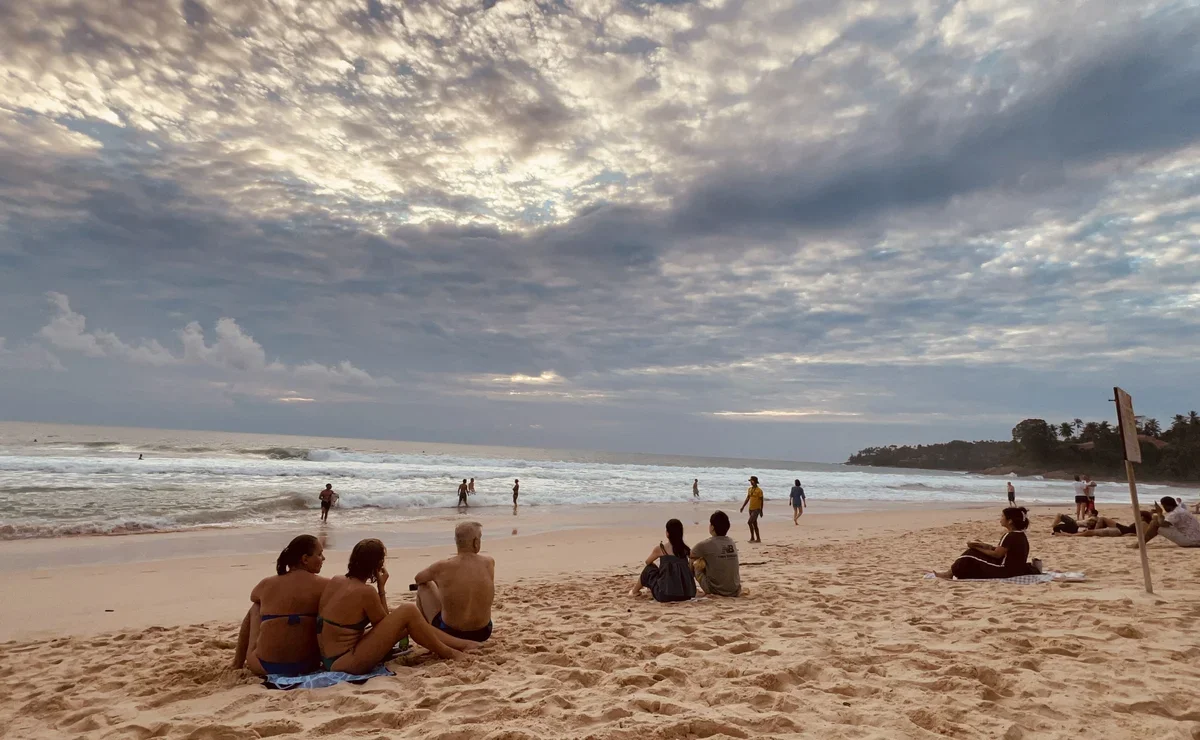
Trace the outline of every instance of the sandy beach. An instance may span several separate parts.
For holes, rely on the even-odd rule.
[[[1049,536],[1050,509],[1035,510],[1030,542],[1049,569],[1087,571],[1089,583],[1024,586],[926,581],[922,569],[948,566],[968,539],[998,540],[995,508],[900,508],[874,513],[808,513],[795,528],[782,506],[766,513],[763,545],[749,545],[739,517],[735,524],[749,596],[663,605],[624,594],[669,515],[683,519],[689,543],[701,539],[709,505],[602,507],[587,516],[547,510],[529,518],[485,517],[485,551],[498,559],[497,632],[485,648],[465,662],[437,662],[421,650],[391,665],[397,676],[320,690],[270,691],[249,673],[227,668],[250,586],[270,572],[281,533],[246,531],[0,542],[0,641],[0,736],[16,738],[354,738],[689,738],[808,737],[837,738],[1200,738],[1200,597],[1200,552],[1157,541],[1150,547],[1157,596],[1145,595],[1133,539],[1068,539]],[[451,517],[389,532],[389,568],[400,585],[425,562],[450,553]],[[326,576],[338,573],[359,533],[330,527]]]

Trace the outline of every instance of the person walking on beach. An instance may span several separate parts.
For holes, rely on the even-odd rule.
[[[758,523],[759,518],[763,516],[763,510],[764,494],[759,485],[757,476],[751,476],[749,480],[750,484],[746,498],[739,510],[741,513],[749,504],[749,515],[748,524],[751,536],[750,542],[762,543]]]
[[[699,499],[699,492],[698,479],[694,479],[692,490],[694,499]]]
[[[518,502],[519,490],[519,479],[515,479],[514,484],[512,488],[513,498],[513,504],[515,508]]]
[[[326,522],[328,517],[329,511],[333,504],[338,500],[339,496],[332,488],[331,484],[327,484],[324,490],[320,492],[319,497],[321,508],[321,521]]]
[[[1007,496],[1009,504],[1011,505],[1015,504],[1015,489],[1012,483],[1008,481],[1007,486]]]
[[[1086,484],[1082,482],[1079,475],[1075,475],[1073,484],[1076,509],[1075,519],[1083,519],[1087,509],[1087,497],[1086,493],[1087,489]]]
[[[806,504],[805,493],[803,488],[799,479],[796,479],[790,493],[790,502],[793,509],[793,517],[794,525],[798,525],[798,518],[803,515],[803,510]]]
[[[458,506],[463,507],[468,507],[467,497],[469,488],[466,479],[462,479],[462,481],[458,488]]]

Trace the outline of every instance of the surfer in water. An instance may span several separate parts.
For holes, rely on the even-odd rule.
[[[326,522],[328,517],[329,511],[332,506],[338,500],[339,496],[332,488],[331,484],[327,484],[324,490],[320,492],[319,496],[321,508],[321,521]]]

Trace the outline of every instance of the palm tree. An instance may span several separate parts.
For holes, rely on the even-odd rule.
[[[1096,441],[1100,427],[1096,422],[1088,422],[1083,427],[1083,429],[1078,438],[1082,441]]]
[[[1082,430],[1084,426],[1084,422],[1079,418],[1075,418],[1072,423],[1072,425],[1076,432]]]
[[[1194,427],[1200,427],[1200,414],[1193,410],[1188,413],[1187,417],[1189,426]]]
[[[1175,414],[1172,421],[1171,431],[1176,433],[1181,431],[1187,426],[1187,419],[1181,414]]]
[[[1145,435],[1152,437],[1157,438],[1162,432],[1159,422],[1154,418],[1148,418],[1144,423],[1142,428]]]
[[[1059,427],[1059,434],[1064,441],[1069,441],[1072,437],[1072,431],[1073,427],[1070,422],[1062,422]]]

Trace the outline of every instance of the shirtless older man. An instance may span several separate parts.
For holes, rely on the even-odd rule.
[[[494,598],[494,584],[495,562],[493,558],[480,554],[482,533],[482,526],[477,522],[463,522],[455,528],[457,555],[433,564],[416,575],[417,595],[417,606],[431,625],[455,637],[480,642],[487,640],[492,632],[491,610]]]

